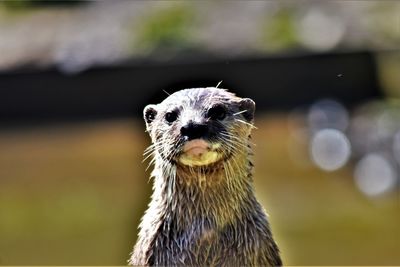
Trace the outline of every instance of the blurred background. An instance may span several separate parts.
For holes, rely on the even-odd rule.
[[[255,142],[255,184],[258,197],[270,215],[271,225],[286,265],[400,265],[400,1],[189,1],[14,1],[0,2],[0,265],[125,265],[136,239],[138,223],[148,203],[152,184],[142,154],[149,142],[141,117],[143,106],[163,100],[168,94],[183,88],[215,86],[219,83],[240,96],[253,98],[257,102]]]

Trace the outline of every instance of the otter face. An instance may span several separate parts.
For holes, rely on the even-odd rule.
[[[181,90],[171,95],[159,104],[146,106],[144,110],[144,117],[148,131],[153,143],[149,150],[170,163],[183,165],[191,167],[204,166],[221,162],[230,157],[232,154],[246,149],[248,137],[251,131],[255,108],[255,102],[248,98],[240,98],[223,89],[211,88],[197,88]]]

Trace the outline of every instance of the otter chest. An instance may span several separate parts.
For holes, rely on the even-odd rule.
[[[222,263],[227,264],[229,258],[235,254],[232,247],[231,248],[227,242],[224,242],[223,237],[225,236],[224,232],[218,232],[203,222],[198,222],[188,226],[184,229],[180,230],[171,226],[170,224],[166,223],[162,225],[160,231],[155,237],[151,254],[150,263],[156,265],[207,265],[212,266],[221,265]]]

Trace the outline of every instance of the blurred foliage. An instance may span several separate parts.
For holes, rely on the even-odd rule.
[[[282,8],[275,13],[272,17],[267,17],[263,26],[263,33],[262,37],[263,47],[267,50],[275,51],[284,50],[290,49],[298,46],[298,42],[297,33],[295,28],[294,11],[289,8]]]
[[[159,49],[161,48],[166,49],[174,48],[175,49],[181,49],[188,46],[192,38],[190,29],[193,19],[194,13],[188,5],[173,5],[166,8],[161,8],[154,11],[139,24],[136,35],[137,40],[134,42],[142,48]]]

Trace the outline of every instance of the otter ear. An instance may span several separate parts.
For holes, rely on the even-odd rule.
[[[151,103],[151,105],[147,105],[144,109],[143,114],[144,118],[147,128],[149,128],[149,127],[155,118],[157,114],[156,105],[152,105]]]
[[[239,101],[239,110],[244,112],[242,114],[245,119],[250,122],[251,121],[252,121],[254,117],[255,107],[255,103],[252,99],[248,98],[244,98]]]

